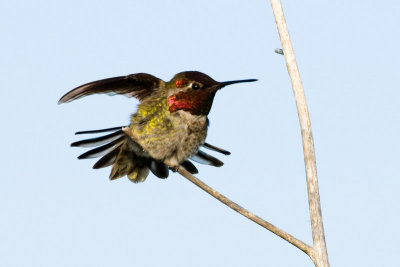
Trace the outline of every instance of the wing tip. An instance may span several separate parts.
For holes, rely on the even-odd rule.
[[[61,97],[57,103],[59,105],[65,103],[71,102],[73,99],[74,98],[70,98],[68,95],[70,94],[70,92]]]
[[[70,146],[73,147],[78,147],[80,146],[76,144],[79,142],[81,141],[79,141],[77,142],[71,143]]]

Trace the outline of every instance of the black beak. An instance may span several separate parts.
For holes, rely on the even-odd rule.
[[[221,88],[226,86],[229,85],[239,83],[253,82],[258,80],[256,79],[245,79],[243,80],[237,80],[231,81],[221,82],[219,87]]]

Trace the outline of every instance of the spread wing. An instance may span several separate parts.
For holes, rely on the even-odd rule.
[[[149,74],[143,73],[138,73],[125,76],[121,76],[117,77],[100,80],[88,83],[78,87],[65,94],[59,101],[58,104],[70,102],[74,100],[88,95],[100,93],[104,93],[112,95],[116,94],[120,94],[125,95],[129,97],[135,97],[141,101],[150,95],[154,91],[158,89],[163,81],[156,77]]]

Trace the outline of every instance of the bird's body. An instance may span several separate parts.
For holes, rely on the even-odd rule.
[[[129,179],[135,182],[145,181],[150,169],[157,177],[164,178],[168,177],[168,167],[184,166],[189,172],[198,173],[196,168],[188,159],[215,166],[223,166],[222,162],[200,150],[200,145],[225,154],[229,154],[229,152],[205,143],[208,125],[208,116],[216,91],[227,85],[240,82],[249,82],[255,80],[244,80],[221,83],[215,81],[203,73],[193,71],[178,73],[170,82],[165,82],[151,75],[142,73],[102,80],[86,84],[74,89],[61,98],[59,103],[68,102],[86,95],[97,93],[123,94],[136,97],[140,100],[137,110],[131,117],[131,122],[129,126],[111,130],[118,130],[113,133],[105,136],[85,140],[74,143],[71,145],[87,147],[102,145],[83,154],[79,158],[88,158],[104,156],[94,165],[94,169],[113,165],[110,178],[114,179],[127,175]],[[78,133],[91,133],[107,131],[110,129],[81,132]]]
[[[188,112],[179,110],[171,114],[165,106],[167,106],[166,101],[162,101],[159,108],[152,114],[148,115],[144,118],[140,115],[143,109],[139,107],[138,112],[132,116],[131,123],[128,129],[124,130],[129,136],[139,144],[153,158],[164,162],[170,166],[178,166],[182,161],[187,159],[194,154],[205,141],[207,133],[208,122],[206,115],[193,115]]]

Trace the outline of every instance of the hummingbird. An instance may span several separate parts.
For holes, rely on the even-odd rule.
[[[119,94],[137,98],[139,102],[136,113],[131,116],[130,125],[97,130],[81,131],[75,134],[92,134],[110,132],[109,134],[72,143],[72,147],[96,147],[77,157],[83,159],[102,157],[93,165],[94,169],[112,166],[110,177],[111,181],[126,175],[132,182],[137,183],[145,181],[150,171],[159,178],[168,178],[169,170],[181,166],[194,175],[199,172],[191,161],[218,167],[222,166],[224,162],[200,150],[200,146],[226,155],[230,155],[230,152],[205,142],[209,121],[207,117],[210,111],[216,92],[223,87],[238,83],[253,82],[257,79],[236,80],[223,82],[217,82],[206,74],[196,71],[185,71],[175,75],[170,81],[166,82],[152,75],[144,73],[139,73],[104,79],[84,84],[68,92],[59,100],[58,104],[70,102],[79,98],[93,94],[103,93],[111,95]]]

